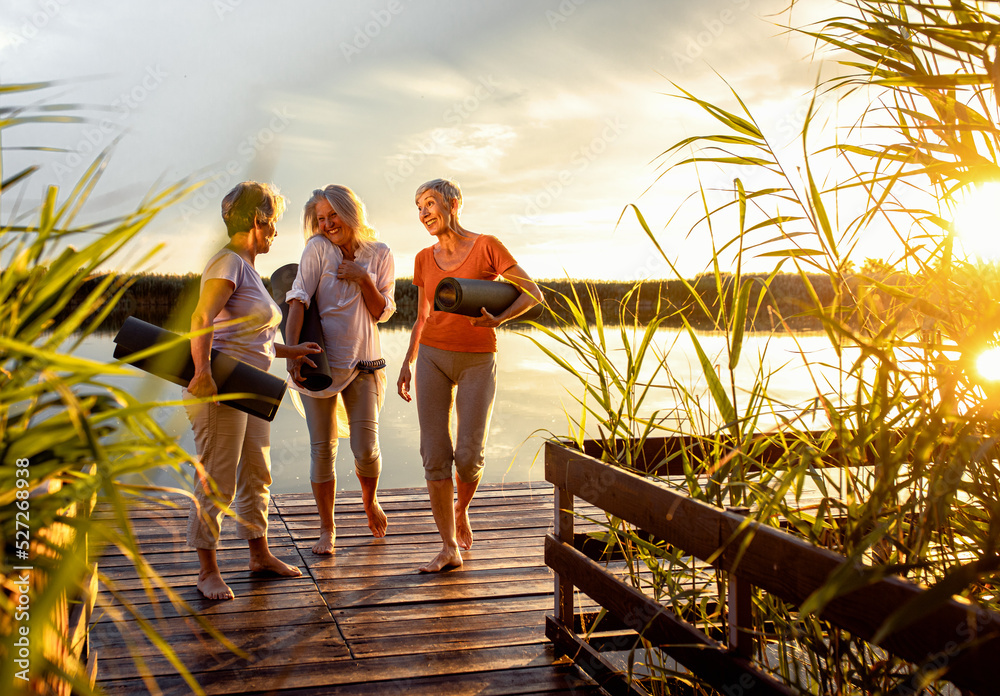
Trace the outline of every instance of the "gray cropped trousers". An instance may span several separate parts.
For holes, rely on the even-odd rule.
[[[485,447],[497,386],[496,353],[476,353],[451,351],[420,345],[415,370],[416,397],[420,434],[420,451],[425,471],[425,479],[431,481],[451,478],[453,462],[459,479],[466,483],[475,483],[481,478],[485,460]],[[453,409],[457,417],[456,438],[452,441],[451,418]]]

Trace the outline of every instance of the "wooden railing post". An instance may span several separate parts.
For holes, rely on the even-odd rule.
[[[554,500],[554,535],[562,542],[572,546],[574,541],[574,499],[572,494],[557,485],[555,489]],[[555,617],[572,631],[575,624],[574,593],[574,587],[570,579],[555,573]]]
[[[731,572],[728,577],[727,588],[728,646],[734,652],[740,656],[749,660],[753,658],[754,645],[752,603],[752,584],[740,577],[738,572]],[[749,509],[745,507],[729,507],[726,511],[744,516],[749,515]]]

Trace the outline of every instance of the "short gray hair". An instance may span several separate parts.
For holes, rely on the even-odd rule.
[[[252,181],[245,181],[236,185],[223,199],[221,207],[224,221],[230,238],[239,233],[250,230],[259,221],[276,221],[284,212],[287,202],[274,185]]]
[[[415,197],[419,197],[424,193],[431,190],[438,192],[449,206],[452,200],[457,200],[459,209],[462,207],[462,193],[459,184],[453,180],[447,179],[439,178],[421,184],[416,190]]]

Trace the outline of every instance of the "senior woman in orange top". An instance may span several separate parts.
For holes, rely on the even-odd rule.
[[[322,349],[315,343],[286,346],[274,342],[281,315],[254,266],[256,255],[267,253],[276,235],[275,223],[285,209],[285,199],[270,185],[249,181],[237,185],[222,201],[222,215],[231,241],[209,261],[202,275],[200,298],[191,318],[191,330],[213,329],[190,340],[195,371],[186,391],[191,397],[210,398],[218,393],[211,371],[210,358],[213,342],[218,350],[266,371],[274,357],[301,359]],[[267,543],[267,515],[270,479],[270,423],[219,402],[208,401],[187,406],[204,475],[195,483],[187,533],[187,543],[197,549],[200,569],[196,587],[208,599],[232,599],[235,595],[223,579],[216,559],[222,511],[218,504],[219,498],[227,505],[236,500],[237,536],[248,540],[251,571],[264,571],[291,577],[302,575],[299,569],[273,556]],[[212,487],[219,493],[213,497]]]
[[[455,181],[439,179],[422,184],[415,193],[419,216],[427,231],[437,239],[435,244],[417,253],[413,282],[418,288],[418,314],[397,383],[399,396],[410,402],[411,365],[416,364],[416,392],[421,452],[433,515],[443,543],[442,551],[419,571],[430,572],[463,565],[460,549],[471,549],[473,537],[468,511],[483,472],[486,440],[496,388],[496,327],[524,313],[543,298],[537,286],[496,237],[471,232],[459,224],[462,194]],[[440,279],[447,277],[493,280],[501,276],[517,285],[523,292],[509,308],[495,317],[482,308],[480,316],[474,318],[432,310],[433,296]],[[453,443],[449,426],[452,409],[457,410],[457,434]],[[456,470],[458,499],[453,505],[452,463]]]

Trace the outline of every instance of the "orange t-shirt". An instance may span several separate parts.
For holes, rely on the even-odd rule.
[[[447,277],[488,280],[492,281],[517,264],[512,255],[496,237],[483,234],[476,239],[466,259],[455,270],[443,271],[435,261],[432,246],[422,250],[416,255],[413,283],[424,289],[425,295],[429,293],[432,307],[421,334],[420,344],[444,350],[477,353],[496,352],[497,345],[495,329],[473,326],[466,316],[435,310],[433,306],[433,295],[440,281]]]

